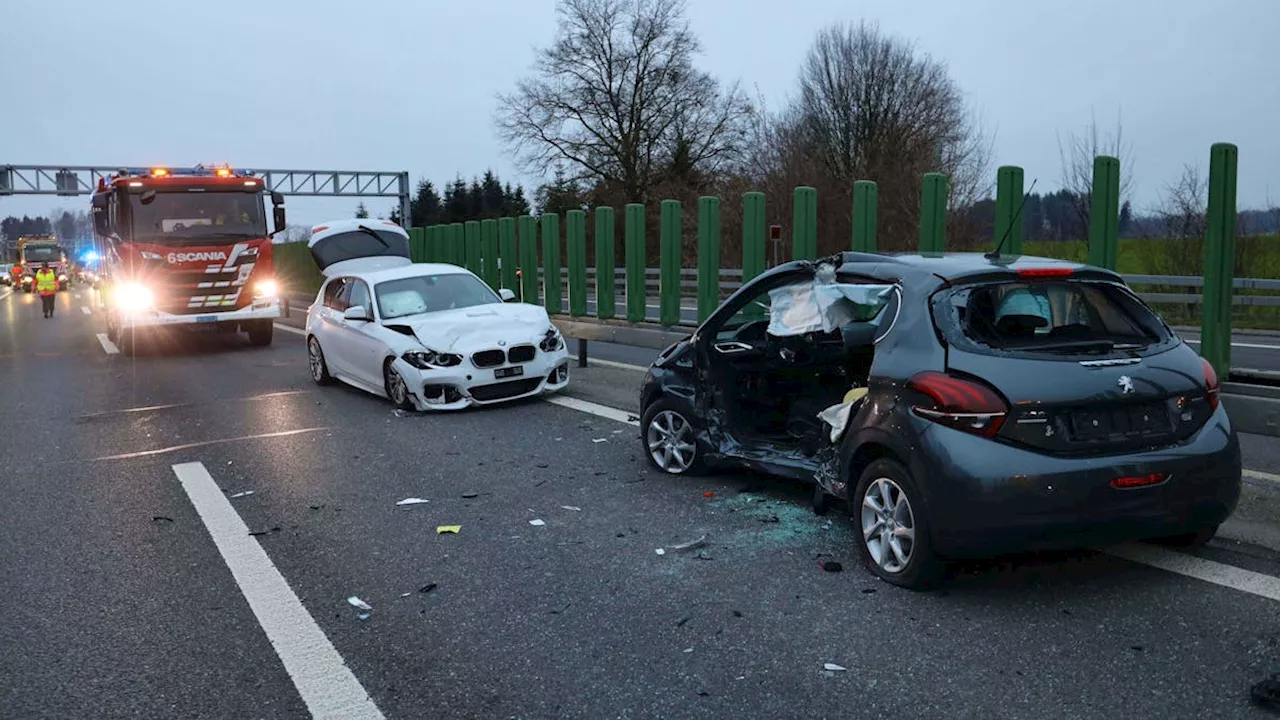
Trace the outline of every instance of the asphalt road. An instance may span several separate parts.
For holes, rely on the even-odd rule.
[[[37,299],[0,292],[0,383],[3,494],[8,510],[0,537],[0,717],[300,717],[509,718],[861,717],[1263,717],[1246,699],[1249,685],[1280,667],[1280,544],[1265,539],[1280,490],[1261,474],[1252,482],[1244,519],[1195,556],[1156,552],[1145,546],[1009,559],[966,566],[946,589],[922,595],[885,586],[853,563],[849,522],[840,514],[812,516],[804,488],[741,473],[678,480],[647,471],[628,415],[639,373],[613,365],[576,370],[566,405],[540,400],[457,414],[398,416],[385,401],[348,388],[312,386],[300,337],[282,329],[270,348],[250,348],[243,336],[194,336],[147,346],[137,359],[109,353],[91,294],[61,293],[57,318],[42,320]],[[1277,473],[1280,442],[1246,437],[1246,465]],[[706,535],[702,548],[655,552]],[[840,560],[845,572],[823,573],[820,560]],[[346,600],[354,595],[372,607],[366,618]],[[436,534],[439,525],[460,525],[458,534]]]

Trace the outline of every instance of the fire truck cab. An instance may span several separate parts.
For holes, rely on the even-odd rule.
[[[282,195],[267,191],[263,179],[248,171],[198,166],[193,168],[124,169],[101,181],[91,201],[95,237],[101,250],[108,337],[131,355],[137,335],[145,331],[179,327],[212,327],[225,332],[246,331],[252,344],[261,346],[271,344],[275,319],[283,316],[273,271],[271,238],[286,227]],[[267,231],[264,197],[271,200],[274,230]]]

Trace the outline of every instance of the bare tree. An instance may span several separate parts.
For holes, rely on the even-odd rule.
[[[1059,134],[1058,141],[1062,171],[1062,187],[1070,192],[1073,212],[1078,224],[1076,231],[1082,236],[1088,232],[1091,219],[1091,212],[1094,159],[1099,156],[1111,156],[1120,160],[1120,182],[1119,191],[1120,205],[1129,199],[1133,181],[1131,144],[1124,141],[1122,123],[1118,114],[1114,133],[1101,134],[1095,116],[1091,116],[1091,121],[1080,134],[1070,133],[1065,140]]]
[[[1163,199],[1158,212],[1165,226],[1165,232],[1169,237],[1203,239],[1206,229],[1207,183],[1197,165],[1184,165],[1183,172],[1175,183],[1166,185]]]
[[[518,154],[528,170],[544,174],[561,164],[570,170],[570,178],[617,190],[627,202],[645,202],[654,187],[677,178],[711,177],[726,169],[742,149],[750,107],[736,85],[723,89],[714,78],[692,66],[700,45],[684,16],[684,0],[560,0],[557,8],[559,28],[554,44],[538,51],[533,76],[520,81],[512,94],[500,95],[496,124],[501,138]]]
[[[856,179],[876,180],[879,186],[878,234],[882,248],[910,246],[919,214],[921,178],[925,172],[940,172],[950,176],[950,206],[963,207],[989,194],[991,185],[987,172],[991,147],[978,129],[944,63],[918,53],[909,42],[882,33],[876,25],[863,22],[855,26],[833,25],[819,32],[801,68],[799,97],[791,106],[765,122],[753,146],[770,145],[760,156],[770,177],[790,179],[798,175],[819,190],[820,201],[832,210],[820,213],[822,237],[831,237],[832,246],[847,244],[852,184]]]

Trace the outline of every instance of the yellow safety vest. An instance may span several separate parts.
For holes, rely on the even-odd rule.
[[[56,292],[57,288],[57,277],[55,272],[51,271],[38,271],[35,273],[36,277],[36,288],[38,292]]]

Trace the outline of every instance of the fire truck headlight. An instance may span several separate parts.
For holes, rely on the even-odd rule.
[[[278,293],[278,288],[277,283],[273,280],[268,279],[259,281],[255,284],[255,294],[260,297],[271,298],[276,297]]]
[[[115,292],[117,306],[124,312],[136,312],[149,309],[153,305],[154,299],[153,293],[149,289],[142,285],[134,283],[127,283],[119,286]]]

